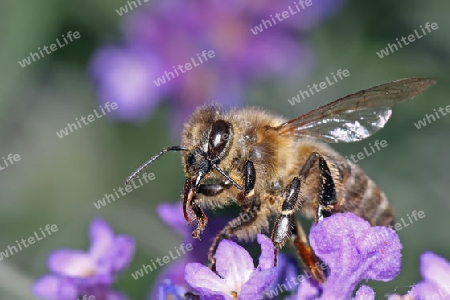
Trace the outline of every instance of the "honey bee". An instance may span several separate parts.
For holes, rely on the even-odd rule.
[[[325,143],[332,143],[361,141],[381,129],[391,116],[393,105],[413,98],[435,84],[435,80],[422,78],[407,78],[380,85],[346,96],[291,120],[286,119],[257,108],[243,108],[227,111],[216,105],[199,106],[184,127],[180,146],[167,147],[140,167],[128,177],[126,183],[130,183],[142,170],[168,151],[181,151],[185,177],[183,200],[184,217],[188,223],[197,222],[192,236],[199,239],[208,221],[204,208],[219,208],[235,203],[249,216],[244,220],[239,216],[220,231],[212,243],[208,257],[211,269],[215,271],[215,252],[220,240],[234,238],[247,240],[255,237],[257,233],[268,231],[271,217],[276,217],[271,236],[275,249],[275,266],[278,252],[289,238],[306,270],[320,282],[324,282],[326,278],[324,270],[318,267],[319,260],[309,246],[305,233],[295,216],[298,211],[317,222],[335,213],[351,212],[367,220],[371,225],[386,226],[393,224],[393,211],[384,193],[359,167],[339,154]]]

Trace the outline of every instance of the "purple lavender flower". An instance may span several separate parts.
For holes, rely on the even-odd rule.
[[[312,227],[310,234],[311,245],[316,254],[328,265],[329,275],[325,283],[319,286],[307,281],[302,282],[298,290],[299,299],[329,299],[342,300],[350,299],[355,288],[360,282],[366,279],[384,281],[390,281],[399,274],[401,266],[401,245],[398,237],[394,230],[386,227],[371,227],[369,223],[356,215],[349,213],[337,214],[325,219]],[[374,293],[370,287],[362,286],[356,293],[356,299],[374,299]],[[313,291],[316,286],[316,292]]]
[[[409,294],[403,295],[393,294],[388,297],[388,300],[418,300]]]
[[[203,234],[201,241],[192,238],[190,234],[192,230],[187,224],[184,218],[180,217],[182,210],[182,203],[178,202],[174,204],[163,203],[158,206],[157,211],[161,219],[183,238],[183,242],[193,244],[194,251],[189,252],[184,256],[171,263],[162,272],[158,277],[155,284],[154,290],[149,299],[156,299],[163,291],[167,293],[182,289],[186,291],[190,288],[184,278],[184,269],[188,262],[200,262],[207,263],[207,254],[210,246],[215,236],[228,222],[230,218],[220,217],[211,218],[209,223]],[[278,284],[287,284],[288,280],[297,276],[299,272],[297,260],[287,255],[281,253],[278,258],[277,277],[269,289],[274,290]],[[289,286],[288,290],[291,291],[297,286]]]
[[[337,214],[312,227],[310,235],[311,244],[315,252],[325,263],[330,270],[326,283],[322,285],[315,281],[307,274],[299,277],[298,272],[291,262],[280,256],[280,266],[286,265],[282,268],[278,268],[277,280],[272,280],[271,285],[259,290],[259,295],[251,294],[251,297],[274,297],[280,293],[280,286],[290,284],[292,278],[296,277],[296,284],[300,283],[297,294],[288,299],[310,300],[321,299],[350,299],[357,285],[365,279],[388,281],[397,276],[400,270],[401,262],[401,245],[395,231],[386,227],[371,227],[368,222],[352,214]],[[233,288],[238,290],[237,286],[248,286],[250,282],[243,284],[242,279],[230,279],[230,284],[227,285],[227,277],[220,273],[221,277],[209,271],[209,269],[199,264],[187,264],[185,280],[203,296],[217,296],[227,300]],[[174,217],[180,208],[176,205],[171,207],[166,205],[159,208],[160,215],[164,215],[165,220],[182,234],[188,234],[185,223]],[[226,251],[217,252],[218,263],[221,256],[227,258],[231,261],[229,248],[239,247],[239,253],[244,253],[242,260],[248,255],[246,251],[231,241],[223,241]],[[354,300],[374,299],[375,294],[371,288],[363,285],[357,290]],[[247,270],[253,270],[253,264],[243,264]],[[179,280],[178,284],[188,289],[183,281]],[[174,275],[179,274],[175,269],[170,272]],[[176,269],[181,268],[182,264],[178,264]],[[231,256],[240,258],[240,254]],[[285,287],[284,291],[291,290]],[[264,238],[270,243],[269,238]]]
[[[185,279],[194,290],[202,297],[217,297],[225,300],[240,299],[262,299],[265,291],[269,288],[271,284],[275,279],[277,275],[276,269],[273,265],[274,259],[274,249],[273,244],[269,238],[259,233],[257,239],[261,246],[262,251],[259,259],[259,263],[258,267],[254,267],[252,258],[246,250],[234,242],[229,240],[223,240],[219,245],[216,252],[216,268],[217,274],[210,270],[208,267],[198,263],[189,263],[185,269]]]
[[[188,252],[185,256],[181,257],[166,267],[158,277],[155,284],[154,290],[149,299],[166,299],[166,296],[162,297],[161,294],[166,295],[170,295],[176,298],[174,291],[178,291],[183,290],[185,293],[190,287],[184,279],[184,269],[187,263],[196,262],[207,263],[208,251],[215,236],[227,223],[230,218],[218,217],[211,218],[209,223],[202,236],[202,240],[200,241],[191,237],[192,228],[187,225],[182,213],[182,203],[178,202],[174,204],[164,203],[159,205],[157,211],[161,219],[183,238],[183,242],[192,244],[195,251]],[[277,277],[269,289],[272,290],[279,284],[286,284],[286,280],[297,276],[298,272],[298,260],[284,254],[280,254],[278,258]],[[288,290],[292,291],[297,286],[289,286]]]
[[[270,287],[269,291],[276,291],[280,290],[286,291],[293,292],[297,290],[297,283],[294,279],[298,278],[299,274],[299,263],[297,258],[287,255],[283,253],[279,253],[277,261],[278,261],[277,266],[277,277]],[[269,292],[268,295],[272,295]]]
[[[76,250],[68,249],[57,250],[50,255],[48,261],[48,266],[52,274],[44,276],[35,283],[33,287],[33,292],[38,296],[46,299],[65,300],[74,300],[81,296],[93,296],[98,300],[106,299],[111,300],[116,300],[127,299],[123,294],[111,290],[110,287],[114,280],[116,274],[128,266],[133,256],[135,247],[135,242],[130,236],[124,235],[114,235],[114,233],[106,222],[100,219],[96,219],[91,223],[90,230],[91,246],[88,252]]]
[[[192,262],[200,262],[207,263],[208,251],[215,236],[227,223],[228,219],[223,217],[217,217],[211,218],[209,223],[202,236],[202,240],[194,239],[192,238],[191,233],[193,229],[187,224],[182,215],[182,202],[178,202],[173,204],[167,203],[163,203],[158,206],[157,211],[160,218],[183,238],[183,243],[187,244],[189,243],[193,245],[194,251],[190,251],[181,257],[172,262],[161,272],[156,280],[149,299],[155,299],[160,296],[161,286],[167,286],[167,280],[179,288],[184,288],[186,291],[190,288],[184,278],[184,270],[187,263]],[[170,292],[175,289],[169,288]],[[168,290],[166,288],[162,290]]]
[[[282,76],[284,80],[298,81],[309,74],[314,64],[314,57],[306,42],[298,38],[299,31],[311,28],[325,17],[338,10],[344,0],[328,0],[316,4],[289,18],[272,26],[265,31],[255,34],[254,26],[261,26],[262,19],[270,19],[270,15],[289,10],[289,6],[293,6],[292,1],[262,1],[257,4],[247,1],[234,1],[223,3],[219,1],[201,2],[157,2],[150,8],[145,6],[127,16],[124,23],[124,46],[101,49],[92,59],[90,73],[97,83],[98,95],[102,102],[114,101],[118,103],[118,108],[113,116],[124,121],[145,120],[163,98],[167,99],[173,108],[174,124],[179,129],[181,125],[197,106],[207,103],[218,102],[227,107],[239,105],[244,101],[246,88],[249,84]],[[177,67],[190,63],[192,58],[199,63],[197,53],[201,54],[203,50],[214,51],[214,56],[190,69]]]
[[[423,281],[413,286],[408,295],[418,300],[427,299],[441,299],[450,296],[450,263],[443,258],[431,252],[426,252],[421,255],[421,272]]]
[[[375,294],[373,290],[369,287],[365,285],[362,285],[358,290],[356,293],[354,298],[352,299],[355,300],[362,300],[375,299]]]

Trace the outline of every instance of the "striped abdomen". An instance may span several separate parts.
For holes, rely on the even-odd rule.
[[[371,223],[372,226],[388,226],[394,224],[394,217],[392,209],[385,195],[375,183],[358,166],[347,161],[345,168],[341,169],[343,177],[343,188],[344,192],[342,201],[337,202],[340,204],[336,207],[336,211],[341,212],[351,212],[362,217]]]

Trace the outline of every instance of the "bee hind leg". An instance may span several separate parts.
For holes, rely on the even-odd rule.
[[[316,218],[316,222],[321,221],[324,217],[328,217],[332,215],[334,210],[334,207],[337,203],[336,194],[336,190],[333,178],[330,170],[326,161],[323,157],[319,157],[319,204],[317,209]]]
[[[308,273],[314,277],[318,281],[322,283],[326,281],[326,275],[327,265],[320,260],[315,254],[308,242],[307,237],[302,227],[296,219],[295,221],[295,225],[290,238],[291,243],[294,247],[297,253],[297,254]]]

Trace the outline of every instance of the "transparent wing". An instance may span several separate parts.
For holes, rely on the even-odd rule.
[[[389,119],[392,112],[391,107],[395,104],[411,99],[418,95],[436,83],[434,79],[418,78],[406,78],[376,86],[341,98],[273,128],[283,135],[291,134],[301,137],[311,137],[321,139],[329,143],[348,142],[352,142],[359,141],[368,137],[383,127]]]

